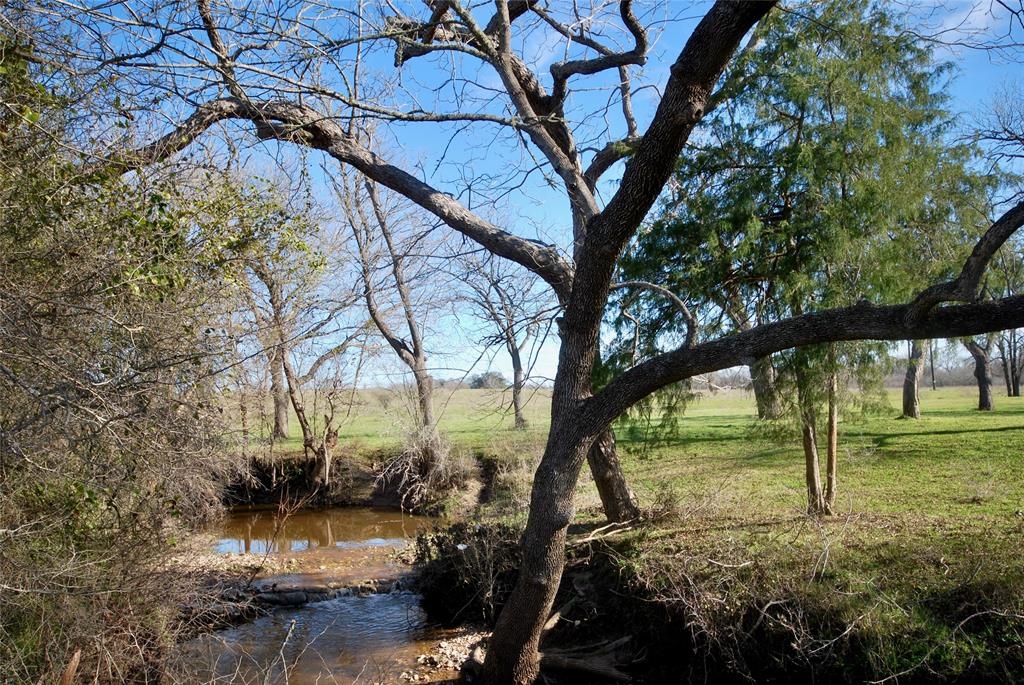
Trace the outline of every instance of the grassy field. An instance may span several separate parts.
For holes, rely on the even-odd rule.
[[[1015,516],[1024,506],[1024,398],[997,397],[994,413],[977,412],[975,388],[961,387],[922,391],[922,419],[898,420],[899,390],[890,390],[891,410],[843,421],[840,427],[839,510],[948,516]],[[739,390],[703,395],[688,406],[674,435],[662,437],[642,424],[624,421],[616,427],[624,468],[633,486],[647,503],[673,489],[679,497],[701,502],[722,515],[798,513],[804,509],[803,456],[796,436],[771,436],[758,429],[752,396]],[[436,399],[441,430],[457,449],[496,459],[528,461],[539,458],[548,422],[548,392],[542,389],[532,392],[526,410],[529,426],[525,432],[513,430],[507,394],[499,391],[438,389]],[[409,429],[409,400],[398,393],[371,389],[359,393],[351,417],[341,428],[340,445],[354,451],[400,446]],[[297,423],[292,419],[292,437],[274,448],[283,452],[301,450]],[[592,486],[583,479],[580,503],[585,507],[596,503]]]
[[[840,423],[839,502],[841,511],[910,512],[921,515],[967,516],[974,515],[1013,516],[1024,507],[1024,406],[1022,398],[997,398],[995,412],[984,413],[976,411],[977,391],[972,388],[945,388],[923,391],[921,420],[897,420],[898,409]],[[708,498],[724,512],[755,509],[775,513],[798,512],[804,509],[803,454],[795,436],[781,440],[758,435],[750,398],[738,393],[724,393],[702,399],[688,408],[675,437],[653,445],[637,427],[620,430],[620,445],[628,456],[625,461],[630,478],[640,490],[654,491],[671,483],[688,493]],[[890,392],[890,404],[897,408],[901,400],[896,390]]]

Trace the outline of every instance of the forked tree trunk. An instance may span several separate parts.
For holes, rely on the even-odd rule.
[[[278,346],[270,361],[271,390],[274,412],[274,419],[272,435],[274,439],[289,439],[289,413],[290,403],[289,394],[284,372],[283,359],[284,350]]]
[[[776,388],[776,373],[770,356],[759,359],[748,367],[759,419],[770,420],[779,418],[783,411],[782,404]]]
[[[833,373],[829,380],[828,407],[828,440],[826,478],[826,485],[824,497],[824,513],[831,515],[835,513],[835,504],[837,493],[838,426],[838,373]]]
[[[983,411],[993,411],[992,383],[989,359],[989,349],[980,345],[972,340],[968,340],[965,345],[972,356],[975,364],[974,375],[977,381],[979,392],[979,399],[978,410]]]
[[[924,348],[921,340],[913,340],[911,344],[911,349],[908,361],[903,387],[902,416],[905,418],[920,419],[920,398],[919,389],[924,370],[923,356]]]
[[[617,454],[614,429],[608,427],[592,444],[587,454],[588,464],[593,476],[607,520],[612,523],[620,523],[639,519],[641,512],[637,499],[625,480]]]
[[[331,427],[332,417],[324,415],[324,419],[326,428],[323,439],[314,447],[314,472],[312,480],[314,487],[328,487],[330,483],[331,471],[334,450],[336,449],[338,436],[337,430]]]

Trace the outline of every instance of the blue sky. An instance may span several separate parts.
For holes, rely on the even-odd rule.
[[[952,2],[916,4],[913,11],[920,14],[916,25],[922,34],[937,35],[950,44],[936,47],[937,58],[954,62],[956,69],[949,88],[952,111],[960,115],[965,129],[984,116],[1002,89],[1020,81],[1022,64],[1015,59],[1024,56],[1018,51],[985,51],[951,43],[968,42],[975,44],[989,40],[1005,43],[1005,32],[1010,28],[1019,43],[1022,35],[1019,27],[1011,27],[1006,11],[993,3]],[[538,236],[564,245],[570,223],[564,195],[540,183],[533,183],[522,196],[509,223],[520,232],[529,235],[535,231]],[[666,82],[669,66],[709,3],[675,3],[667,3],[660,11],[662,18],[677,18],[656,36],[649,61],[644,70],[644,81],[659,84]],[[462,352],[451,354],[435,353],[433,361],[438,377],[457,377],[472,367],[474,373],[490,367],[511,377],[511,365],[505,352],[499,349],[483,356],[466,341]],[[409,136],[400,130],[394,138],[403,148],[405,157],[429,160],[436,152],[436,140],[418,140],[410,125]],[[540,351],[532,373],[539,380],[553,378],[557,361],[557,340],[551,339]],[[557,46],[534,45],[526,53],[536,61],[538,72],[543,75],[551,62],[560,58]],[[636,97],[635,105],[641,132],[649,121],[656,99],[650,90],[650,97]],[[451,350],[452,335],[461,336],[449,320],[439,320],[434,334]],[[469,159],[479,147],[481,130],[455,142],[455,147],[465,150]],[[576,105],[578,112],[592,106],[594,97],[577,96]],[[439,172],[433,181],[444,189],[444,169],[434,166]],[[382,372],[392,367],[386,362],[379,367]],[[609,175],[612,181],[606,187],[613,185],[616,174],[613,170]],[[457,149],[452,159],[460,159]]]

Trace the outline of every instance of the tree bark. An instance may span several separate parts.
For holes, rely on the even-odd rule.
[[[514,426],[516,430],[524,430],[527,426],[527,422],[523,413],[522,393],[525,385],[525,376],[518,346],[514,340],[508,345],[513,367],[513,375],[512,394],[514,414]]]
[[[1007,344],[1009,335],[1008,331],[1001,332],[995,341],[1000,354],[1000,361],[1002,369],[1002,374],[1008,398],[1014,396],[1013,391],[1013,366]]]
[[[550,613],[559,585],[564,564],[567,528],[574,515],[573,502],[577,478],[590,446],[591,438],[579,433],[573,410],[576,400],[570,387],[579,388],[589,381],[589,370],[579,361],[571,364],[573,369],[560,368],[552,403],[552,426],[541,463],[535,475],[528,520],[521,544],[523,557],[516,586],[499,616],[487,653],[484,682],[490,685],[533,685],[539,673],[538,645],[543,628]],[[565,378],[569,371],[577,371],[572,382]]]
[[[416,387],[418,408],[420,424],[423,429],[432,431],[436,430],[435,421],[433,410],[432,393],[433,388],[432,379],[426,367],[426,358],[419,355],[411,366]]]
[[[829,515],[835,514],[835,504],[837,493],[838,426],[838,374],[834,371],[829,377],[828,406],[828,438],[826,480],[826,488],[824,498],[824,512]]]
[[[921,340],[912,340],[911,347],[903,388],[902,416],[905,418],[920,419],[920,398],[919,393],[920,383],[924,370],[923,356],[924,348]],[[930,344],[930,340],[924,342]]]
[[[816,515],[823,513],[825,506],[821,478],[817,441],[815,412],[804,386],[807,381],[806,374],[798,371],[798,402],[801,427],[802,443],[805,459],[805,481],[807,492],[807,514]]]
[[[992,383],[989,359],[989,348],[982,346],[970,339],[965,345],[972,356],[975,364],[974,375],[978,383],[979,395],[979,401],[978,410],[983,411],[993,411]]]
[[[776,389],[776,373],[770,356],[758,360],[748,366],[759,419],[766,420],[771,420],[779,418],[783,411],[781,401]]]
[[[1021,397],[1021,377],[1024,370],[1024,355],[1022,355],[1022,344],[1019,329],[1011,329],[1010,334],[1009,346],[1010,364],[1011,386],[1011,396],[1016,397]]]
[[[929,340],[929,360],[930,368],[931,384],[933,391],[937,390],[936,376],[935,371],[935,340]]]
[[[587,460],[597,488],[607,520],[612,523],[620,523],[639,519],[641,512],[637,499],[625,480],[617,454],[614,430],[610,426],[594,441],[587,453]]]
[[[277,346],[270,361],[271,391],[274,410],[273,439],[289,439],[289,414],[290,402],[287,384],[285,379],[283,361],[284,347]]]

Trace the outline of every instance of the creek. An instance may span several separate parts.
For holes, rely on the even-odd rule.
[[[372,508],[337,508],[299,511],[281,520],[275,510],[233,511],[225,520],[214,548],[221,554],[273,555],[285,572],[256,579],[263,596],[284,599],[279,607],[249,623],[212,633],[192,641],[187,647],[197,680],[208,682],[304,685],[402,683],[401,674],[415,666],[416,659],[446,634],[428,622],[419,605],[419,596],[403,588],[408,569],[393,557],[419,530],[432,525],[433,519],[404,515],[398,511]]]

